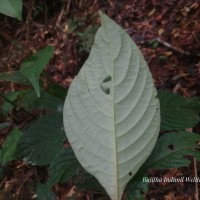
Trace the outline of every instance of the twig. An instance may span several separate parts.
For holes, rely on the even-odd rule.
[[[56,27],[60,27],[60,23],[62,19],[64,13],[64,9],[63,8],[57,18],[56,23]]]
[[[66,13],[67,15],[71,4],[71,0],[69,0],[66,8]]]
[[[18,107],[16,108],[20,107],[12,101],[10,100],[1,93],[0,92],[0,97],[1,97],[6,101],[15,107]],[[23,111],[24,112],[30,116],[34,119],[37,119],[37,117],[25,109],[23,108],[21,108]]]
[[[33,174],[33,172],[31,172],[27,174],[25,178],[21,183],[17,189],[16,194],[17,197],[19,197],[21,191],[25,183],[26,182],[27,182],[30,177],[31,179],[31,177]]]
[[[27,18],[25,23],[26,31],[26,41],[25,42],[26,46],[27,46],[29,39],[30,27],[30,23],[32,19],[32,11],[34,6],[34,2],[30,0],[28,1],[27,14]]]
[[[11,42],[12,43],[14,39],[14,37],[8,33],[3,30],[0,30],[0,36],[1,36],[9,42]],[[0,26],[2,26],[1,23]]]
[[[167,42],[162,40],[161,38],[156,38],[156,41],[165,46],[179,53],[186,55],[192,55],[188,52],[173,46]]]
[[[195,199],[198,200],[199,200],[199,194],[198,187],[198,183],[196,180],[195,185]],[[197,167],[197,163],[196,158],[192,159],[194,160],[194,169],[195,177],[198,177]]]

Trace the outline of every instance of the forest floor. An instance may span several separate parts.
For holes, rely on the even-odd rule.
[[[52,81],[57,83],[66,88],[67,88],[84,63],[88,56],[95,32],[100,24],[98,10],[101,10],[107,14],[127,31],[141,50],[148,64],[153,76],[155,84],[158,89],[166,89],[186,97],[200,96],[200,1],[196,1],[182,0],[178,1],[174,0],[164,1],[154,0],[150,1],[146,0],[134,0],[114,1],[110,0],[100,1],[95,0],[69,1],[46,2],[45,6],[39,1],[27,1],[24,1],[24,15],[27,16],[23,22],[18,22],[14,19],[0,15],[0,72],[17,70],[24,59],[50,43],[55,46],[54,56],[51,60],[46,69],[46,73],[50,76]],[[195,183],[151,183],[149,191],[146,195],[146,199],[157,200],[190,200],[195,199]],[[29,199],[30,194],[24,195],[26,193],[30,193],[28,188],[22,186],[27,182],[34,181],[33,175],[36,167],[20,162],[13,162],[10,167],[16,172],[7,175],[0,184],[0,187],[10,191],[19,193],[19,199]],[[194,164],[192,161],[191,166],[177,169],[163,170],[150,170],[148,175],[159,177],[169,177],[183,176],[188,177],[194,174]],[[19,85],[6,82],[1,84],[0,89],[1,92],[13,91],[18,89]],[[65,185],[57,185],[54,189],[59,195],[59,200],[65,199],[67,191]],[[8,132],[2,132],[0,136],[1,143],[3,142]],[[20,115],[17,123],[24,123],[25,119]],[[12,199],[1,194],[0,199],[4,200]],[[45,169],[41,167],[40,172],[37,176],[41,176]],[[200,133],[197,125],[195,132]],[[45,11],[41,12],[39,6]]]

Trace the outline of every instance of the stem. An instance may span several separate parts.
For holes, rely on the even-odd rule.
[[[1,97],[6,101],[12,105],[17,108],[19,108],[19,106],[12,101],[10,100],[1,93],[0,92],[0,97]],[[34,119],[37,119],[37,117],[30,112],[25,109],[20,107],[23,111],[24,112],[30,116]]]
[[[196,190],[195,195],[195,199],[198,200],[199,200],[199,196],[198,187],[198,183],[196,180],[195,185],[195,192]],[[195,177],[198,177],[197,166],[196,158],[194,158],[194,169]]]

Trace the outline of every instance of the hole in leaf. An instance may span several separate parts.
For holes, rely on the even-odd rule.
[[[129,176],[132,176],[132,172],[129,172]]]
[[[110,89],[109,88],[104,91],[105,93],[106,94],[110,94]]]
[[[169,145],[168,146],[169,149],[174,150],[174,145],[171,144]]]
[[[101,84],[101,88],[104,93],[106,94],[110,94],[110,90],[111,82],[112,79],[111,76],[107,76],[106,79],[105,77]]]
[[[112,80],[111,76],[107,76],[103,81],[102,83],[104,83],[108,82]]]

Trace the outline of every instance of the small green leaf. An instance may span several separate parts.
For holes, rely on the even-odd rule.
[[[23,91],[23,93],[21,93],[19,101],[18,100],[18,105],[22,106],[26,109],[28,110],[35,109],[43,109],[51,111],[62,112],[63,108],[63,101],[60,99],[51,95],[47,92],[43,90],[40,91],[40,97],[37,96],[34,90],[30,89],[30,90]]]
[[[56,200],[56,197],[54,193],[50,190],[43,184],[42,183],[38,183],[37,186],[37,192],[36,190],[37,196],[37,200]]]
[[[143,178],[146,177],[147,177],[147,175],[139,170],[138,172],[128,184],[126,190],[126,200],[144,200],[145,198],[144,194],[147,193],[148,189],[148,182],[143,182]]]
[[[11,17],[13,17],[19,20],[22,20],[22,0],[0,0],[0,13],[2,13]]]
[[[14,128],[7,137],[5,141],[2,146],[1,153],[1,163],[4,165],[8,163],[10,161],[14,160],[15,158],[15,156],[14,156],[17,144],[17,143],[21,137],[22,135],[22,133],[16,128]]]
[[[29,80],[33,86],[35,90],[37,95],[40,96],[39,79],[40,75],[42,71],[45,67],[53,55],[54,48],[51,46],[47,46],[47,47],[39,51],[28,59],[23,62],[19,71],[21,72],[21,74]]]
[[[186,166],[191,162],[187,159],[183,157],[186,155],[190,155],[195,157],[198,159],[200,158],[200,154],[198,145],[197,144],[200,140],[200,135],[182,131],[184,132],[172,133],[167,133],[162,136],[158,141],[153,151],[146,162],[142,168],[148,169],[149,168],[165,169],[170,168],[176,168]]]
[[[0,75],[0,81],[9,81],[19,83],[26,85],[30,85],[30,82],[18,71],[13,71],[9,72],[1,72]]]
[[[4,123],[0,123],[0,130],[7,128],[12,125],[9,123],[11,122],[2,122]]]
[[[71,148],[67,148],[62,150],[61,151],[55,158],[54,158],[50,164],[49,169],[49,178],[47,182],[47,186],[48,188],[52,187],[55,183],[58,183],[61,179],[66,182],[75,175],[78,170],[78,168],[80,165],[77,160]],[[63,180],[63,176],[64,178],[66,180]]]
[[[185,98],[179,95],[174,94],[170,92],[163,91],[159,91],[158,99],[159,98],[160,99],[161,113],[161,130],[183,130],[186,128],[191,128],[199,122],[200,118],[199,119],[200,105],[200,100],[197,98]]]
[[[14,107],[15,106],[11,103],[11,102],[15,102],[17,99],[19,95],[23,93],[23,91],[14,91],[10,92],[3,94],[4,97],[8,99],[10,102],[7,101],[4,101],[2,107],[2,112],[5,116],[6,115],[10,112],[11,112],[11,111]]]
[[[48,92],[53,96],[59,98],[63,100],[65,100],[65,99],[67,95],[67,88],[65,88],[59,85],[55,84],[50,83],[52,84],[49,85]]]
[[[63,147],[63,142],[65,138],[64,130],[63,129],[62,114],[60,113],[54,113],[42,117],[39,119],[34,123],[25,131],[19,142],[17,147],[17,151],[16,155],[21,158],[23,158],[23,159],[31,164],[40,165],[46,165],[50,164],[52,160],[60,151]]]
[[[96,191],[100,192],[104,195],[107,195],[105,190],[100,184],[97,179],[86,171],[81,167],[80,167],[77,175],[74,182],[78,191]]]

